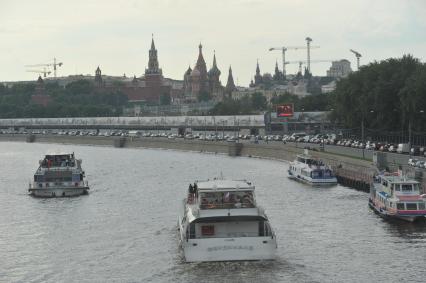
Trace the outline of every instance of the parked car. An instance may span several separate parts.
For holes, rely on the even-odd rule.
[[[396,152],[401,153],[408,153],[410,152],[410,148],[408,143],[402,143],[398,144],[398,146],[396,150]]]
[[[411,158],[409,159],[408,160],[408,165],[411,166],[415,166],[418,161],[417,159]]]

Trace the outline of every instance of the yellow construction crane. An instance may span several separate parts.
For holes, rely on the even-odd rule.
[[[285,64],[299,64],[299,72],[302,73],[302,65],[308,63],[308,60],[298,60],[296,61],[286,61]],[[330,62],[337,61],[339,60],[310,60],[309,63],[325,63]],[[309,69],[308,71],[310,72]]]
[[[351,52],[355,54],[357,61],[357,69],[359,70],[360,61],[360,57],[362,57],[360,53],[354,50],[350,49]]]
[[[53,63],[40,64],[28,65],[24,66],[27,67],[53,67],[54,72],[54,76],[56,79],[57,75],[57,68],[62,66],[64,64],[61,62],[57,62],[56,58],[54,58]]]
[[[285,67],[286,63],[285,58],[285,54],[287,50],[301,50],[306,49],[309,47],[301,46],[289,46],[285,47],[275,47],[269,48],[269,51],[277,50],[281,50],[282,52],[283,70],[283,74],[285,77],[286,73]],[[316,48],[320,48],[320,46],[310,46],[311,49]]]
[[[51,72],[50,70],[46,70],[46,68],[42,69],[44,70],[27,70],[27,72],[37,73],[41,76],[42,74],[44,78],[46,78],[48,74],[49,76]]]

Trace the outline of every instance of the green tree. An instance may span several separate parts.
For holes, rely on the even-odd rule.
[[[161,95],[160,96],[160,105],[170,105],[171,103],[171,97],[169,93],[165,93]]]
[[[267,106],[267,101],[263,93],[259,92],[256,92],[251,95],[251,108],[255,110],[266,110]]]

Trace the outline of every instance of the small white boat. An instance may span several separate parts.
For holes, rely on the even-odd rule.
[[[324,164],[321,160],[314,158],[308,154],[306,149],[304,154],[297,155],[296,159],[292,162],[290,164],[288,171],[288,178],[296,180],[308,184],[315,186],[329,186],[337,184],[337,179],[333,173],[332,169],[328,166]]]
[[[396,218],[411,222],[413,222],[418,219],[423,219],[426,215],[426,195],[420,195],[420,183],[402,176],[398,173],[394,173],[389,175],[380,175],[375,178],[373,184],[370,189],[369,204],[370,207],[381,216],[385,218]]]
[[[264,210],[256,204],[254,192],[255,188],[252,184],[246,181],[216,180],[197,182],[189,189],[187,198],[183,200],[182,214],[179,218],[178,222],[180,234],[180,246],[183,250],[186,262],[213,261],[263,260],[274,259],[277,246],[276,238]]]
[[[39,197],[67,197],[87,194],[89,189],[88,182],[84,180],[85,174],[81,167],[82,160],[75,159],[74,153],[54,153],[52,154],[47,154],[43,160],[40,160],[40,165],[35,173],[33,182],[29,184],[29,193],[34,196]]]

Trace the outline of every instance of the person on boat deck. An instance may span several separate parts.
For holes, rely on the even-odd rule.
[[[194,189],[192,185],[193,184],[189,184],[188,192],[191,194],[195,193],[194,192]]]
[[[195,196],[197,199],[198,195],[198,188],[197,183],[194,183],[193,187]]]
[[[206,198],[203,198],[201,203],[203,207],[204,206],[207,206],[208,204],[208,202]]]

